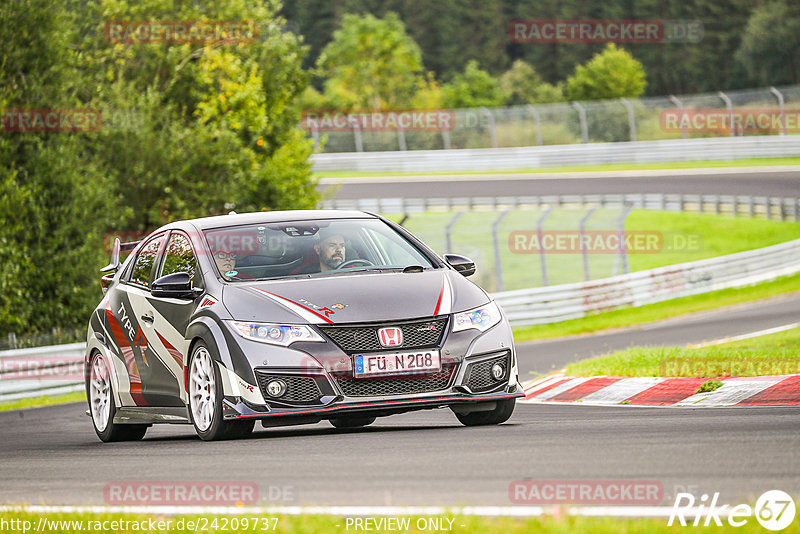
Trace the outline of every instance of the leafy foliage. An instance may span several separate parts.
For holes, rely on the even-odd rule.
[[[334,32],[333,39],[322,52],[317,63],[319,71],[325,76],[325,96],[340,109],[396,109],[409,106],[422,75],[422,62],[420,48],[406,33],[404,24],[396,14],[389,12],[382,20],[373,16],[344,15],[342,28]]]
[[[0,2],[0,65],[0,107],[5,109],[58,108],[99,110],[104,120],[100,130],[89,132],[11,132],[0,137],[0,288],[0,336],[12,331],[22,334],[83,325],[100,295],[97,269],[107,262],[103,236],[116,231],[146,232],[172,220],[222,213],[232,206],[241,211],[315,207],[318,198],[307,161],[313,147],[299,129],[295,99],[307,86],[309,75],[300,68],[306,50],[294,34],[284,31],[285,23],[277,14],[277,2],[226,0],[205,8],[159,0],[137,2],[69,0],[66,5],[39,0]],[[117,20],[256,20],[259,37],[251,42],[115,44],[104,39],[104,23]]]
[[[646,85],[644,67],[630,53],[610,43],[602,53],[596,55],[585,65],[578,65],[573,75],[566,80],[566,90],[569,100],[592,100],[613,99],[623,97],[638,97],[643,93]]]
[[[481,69],[476,61],[470,61],[466,66],[464,72],[454,76],[452,81],[442,87],[443,106],[450,108],[468,108],[486,106],[486,107],[502,105],[505,100],[498,81],[487,72]]]

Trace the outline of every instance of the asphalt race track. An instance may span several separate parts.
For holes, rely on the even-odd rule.
[[[772,488],[797,494],[800,469],[800,407],[719,408],[659,408],[519,405],[510,421],[498,427],[463,428],[447,409],[388,417],[363,430],[338,431],[326,423],[304,427],[260,429],[248,440],[202,443],[188,426],[162,426],[150,428],[144,442],[101,444],[94,434],[83,403],[0,413],[0,500],[7,503],[103,504],[105,484],[128,481],[238,481],[258,484],[262,505],[469,505],[510,505],[508,487],[514,480],[656,480],[664,486],[664,504],[671,504],[675,491],[720,493],[720,502],[742,503]],[[558,366],[589,353],[633,343],[680,343],[742,333],[793,322],[800,314],[800,298],[796,295],[753,306],[743,306],[608,335],[519,345],[521,365],[525,372]]]
[[[373,198],[417,198],[501,196],[650,193],[745,195],[787,197],[800,195],[800,170],[777,170],[765,167],[749,169],[745,172],[722,168],[694,170],[601,172],[597,173],[464,175],[442,176],[408,176],[347,179],[335,178],[322,180],[319,187],[323,192],[334,185],[333,198],[342,199]]]

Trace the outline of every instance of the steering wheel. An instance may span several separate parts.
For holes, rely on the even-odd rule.
[[[337,268],[337,270],[341,269],[355,266],[359,265],[364,266],[374,266],[374,263],[368,260],[364,259],[357,258],[341,263]]]

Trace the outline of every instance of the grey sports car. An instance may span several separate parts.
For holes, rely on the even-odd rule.
[[[502,311],[481,288],[466,279],[475,271],[474,263],[460,255],[438,255],[398,224],[371,213],[335,211],[285,211],[227,215],[170,223],[138,242],[121,244],[117,240],[102,281],[104,296],[90,318],[85,360],[88,409],[97,435],[104,441],[139,440],[153,423],[191,423],[202,440],[242,437],[252,432],[256,419],[265,427],[319,422],[324,419],[339,428],[366,426],[378,417],[416,410],[448,407],[464,425],[501,424],[512,415],[516,399],[521,396],[512,332]],[[119,260],[122,251],[131,251],[123,263]]]

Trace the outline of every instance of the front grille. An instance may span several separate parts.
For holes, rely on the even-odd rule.
[[[367,325],[346,325],[324,326],[319,327],[336,345],[348,354],[370,351],[413,349],[439,346],[447,325],[447,318],[419,320],[401,322],[389,322]],[[397,327],[402,330],[403,338],[403,345],[393,346],[388,348],[381,346],[378,335],[378,330],[385,327]]]
[[[315,378],[307,376],[295,375],[272,374],[256,370],[256,376],[260,388],[265,400],[284,403],[303,404],[315,404],[319,403],[322,394]],[[269,382],[276,379],[284,381],[287,385],[287,389],[284,395],[278,398],[274,398],[269,395],[266,388]]]
[[[466,372],[465,384],[471,391],[476,392],[488,391],[501,385],[508,379],[509,367],[509,354],[502,354],[504,355],[476,363],[470,364]],[[496,363],[501,363],[505,370],[503,377],[499,380],[495,380],[491,374],[491,367]]]
[[[444,364],[440,372],[423,375],[383,377],[373,378],[363,378],[335,377],[336,382],[346,396],[376,396],[403,395],[438,391],[446,389],[450,382],[455,366],[454,364]]]

